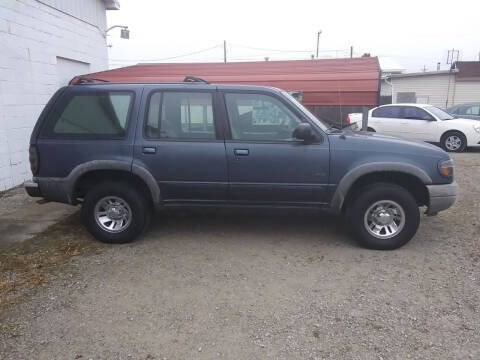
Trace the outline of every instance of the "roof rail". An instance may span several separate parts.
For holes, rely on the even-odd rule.
[[[73,85],[86,84],[88,84],[98,82],[110,82],[107,80],[87,77],[81,76],[73,83]]]
[[[183,81],[184,82],[196,82],[201,83],[210,84],[210,83],[198,77],[190,76],[186,76]]]

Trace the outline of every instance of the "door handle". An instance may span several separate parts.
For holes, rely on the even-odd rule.
[[[143,147],[142,152],[145,154],[155,154],[156,152],[156,147]]]
[[[237,156],[248,156],[249,154],[249,150],[247,149],[234,149],[234,154]]]

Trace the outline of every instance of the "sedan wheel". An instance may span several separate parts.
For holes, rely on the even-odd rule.
[[[464,134],[458,131],[450,131],[442,136],[441,143],[442,148],[446,151],[451,152],[461,152],[465,150],[467,145],[467,140]]]
[[[456,151],[460,148],[462,144],[462,140],[456,135],[451,135],[446,138],[445,143],[446,148],[451,151]]]

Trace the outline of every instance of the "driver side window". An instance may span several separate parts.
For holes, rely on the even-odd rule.
[[[295,129],[302,121],[294,114],[282,103],[276,99],[270,96],[261,94],[253,94],[227,93],[225,97],[226,104],[232,136],[233,140],[270,141],[297,141],[292,134]]]

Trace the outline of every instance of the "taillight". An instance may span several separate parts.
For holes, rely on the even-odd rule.
[[[346,121],[347,124],[350,124],[350,120],[349,116],[347,116]]]
[[[30,145],[29,150],[29,158],[31,170],[33,175],[37,175],[39,168],[39,160],[38,153],[37,149],[35,145]]]

